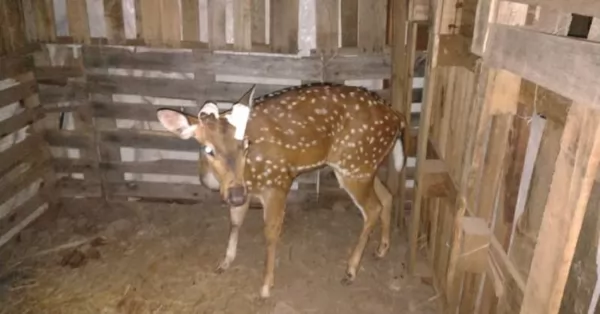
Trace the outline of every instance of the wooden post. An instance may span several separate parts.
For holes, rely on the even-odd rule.
[[[591,188],[596,176],[600,159],[600,112],[581,104],[575,104],[571,106],[561,141],[561,146],[555,166],[555,169],[535,251],[531,269],[520,313],[534,314],[538,313],[551,314],[558,313],[563,293],[578,237],[581,229],[582,221],[590,194]]]

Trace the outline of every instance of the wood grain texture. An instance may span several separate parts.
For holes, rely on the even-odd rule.
[[[84,43],[88,44],[90,41],[90,32],[86,1],[74,0],[66,0],[67,11],[67,15],[69,27],[69,34],[75,42]],[[106,13],[106,1],[105,3],[105,15]],[[107,28],[108,30],[108,23]]]
[[[298,50],[298,43],[299,15],[299,4],[298,0],[270,0],[270,43],[274,52],[287,53],[295,54]]]
[[[106,29],[106,36],[109,43],[116,44],[120,44],[124,42],[126,37],[125,38],[124,20],[123,9],[121,0],[103,0],[104,6],[104,14]]]
[[[552,90],[566,97],[590,106],[599,106],[600,92],[594,83],[600,70],[600,65],[597,61],[597,57],[600,53],[600,44],[556,36],[547,35],[508,26],[494,25],[491,31],[487,51],[484,59],[489,65],[505,69],[548,89]]]
[[[333,53],[338,47],[338,39],[339,31],[338,27],[339,15],[339,8],[337,0],[321,0],[316,2],[316,33],[317,49],[326,54]]]
[[[386,17],[387,13],[386,6],[387,2],[384,0],[358,0],[358,47],[364,52],[380,52],[385,48],[386,28]]]
[[[26,81],[28,82],[21,83],[0,91],[0,108],[4,107],[23,99],[37,92],[37,85],[35,81]]]
[[[209,45],[210,49],[216,50],[224,48],[226,45],[226,5],[225,1],[215,0],[208,0],[208,31]]]
[[[33,58],[28,55],[24,56],[4,57],[0,57],[0,80],[17,76],[33,69]]]
[[[252,46],[252,0],[234,0],[234,8],[233,6],[234,14],[234,49],[239,50],[250,50]]]
[[[181,0],[182,24],[182,34],[183,40],[188,41],[200,41],[200,29],[199,6],[199,0]]]
[[[141,20],[141,31],[142,37],[146,45],[153,46],[159,46],[162,42],[162,28],[161,5],[161,0],[141,0],[137,3],[140,6],[135,9],[140,13],[139,17]]]
[[[534,252],[532,264],[538,266],[531,269],[520,313],[544,313],[549,314],[558,313],[564,289],[590,195],[591,189],[596,176],[600,159],[600,113],[584,105],[578,105],[571,107],[563,135],[561,139],[561,148],[558,155],[538,239]]]
[[[266,33],[267,29],[266,20],[266,1],[270,0],[251,0],[251,36],[253,44],[266,44]]]
[[[181,43],[182,36],[181,31],[182,23],[181,12],[179,4],[177,1],[165,0],[161,0],[161,22],[162,30],[161,34],[162,36],[163,44],[168,47],[179,47]]]
[[[358,0],[341,0],[341,25],[342,41],[341,43],[342,47],[358,47]]]

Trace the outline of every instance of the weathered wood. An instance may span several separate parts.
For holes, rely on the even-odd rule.
[[[26,56],[4,57],[0,58],[0,80],[17,76],[17,75],[22,74],[29,71],[33,68],[33,58],[28,55]]]
[[[588,40],[599,42],[600,42],[600,17],[594,17],[592,21],[588,35]]]
[[[474,70],[478,57],[470,52],[470,39],[467,38],[461,35],[439,35],[439,54],[437,57],[437,62],[438,66],[462,66],[472,71]]]
[[[161,131],[137,130],[118,130],[105,130],[100,133],[100,141],[108,145],[133,147],[138,148],[148,148],[196,152],[199,150],[199,146],[195,140],[185,140],[187,141],[178,140],[167,132]]]
[[[21,83],[0,91],[0,108],[7,106],[25,98],[37,92],[37,85],[35,81],[31,80],[26,82]]]
[[[224,48],[226,44],[226,4],[224,1],[216,0],[208,0],[208,27],[209,47],[214,50],[219,50]]]
[[[44,132],[43,136],[50,146],[58,146],[76,148],[88,148],[92,142],[92,135],[81,132],[76,131],[56,130],[48,130]]]
[[[35,76],[37,80],[41,84],[47,84],[66,85],[69,78],[74,77],[80,77],[84,75],[82,67],[78,66],[37,66],[34,70]]]
[[[385,46],[386,30],[386,0],[358,0],[358,45],[363,52],[382,52]]]
[[[478,1],[473,35],[471,50],[473,53],[479,56],[482,56],[486,48],[485,47],[488,35],[489,25],[491,21],[493,24],[493,13],[497,7],[497,2],[492,0],[482,0]]]
[[[82,49],[83,62],[87,68],[96,68],[117,67],[122,68],[166,71],[193,72],[194,63],[193,54],[189,52],[159,52],[151,51],[135,52],[126,48],[95,46],[84,46]]]
[[[43,116],[39,110],[35,110],[27,109],[20,113],[4,120],[0,121],[0,139],[19,130],[27,125],[29,125],[38,120]]]
[[[39,91],[39,96],[43,105],[54,104],[60,102],[73,102],[86,100],[88,95],[82,82],[69,81],[66,86],[48,85],[38,85]]]
[[[182,23],[181,12],[178,3],[170,0],[161,0],[161,35],[164,45],[170,47],[179,47],[181,43],[182,38],[181,29],[181,21]]]
[[[560,312],[565,314],[569,313],[578,314],[597,313],[600,308],[598,303],[594,304],[593,299],[594,291],[596,287],[598,279],[597,266],[597,261],[599,241],[600,214],[600,183],[597,179],[594,183],[583,221],[580,235],[576,247],[565,288],[565,293],[562,298]]]
[[[0,4],[0,54],[3,54],[19,52],[25,48],[26,44],[24,22],[23,8],[20,1],[5,1]],[[4,51],[2,51],[2,46],[4,46]]]
[[[29,200],[32,202],[27,202],[20,206],[18,210],[25,210],[37,205],[34,211],[11,228],[5,233],[0,236],[0,247],[1,247],[10,241],[12,238],[42,215],[50,207],[46,204],[37,204],[38,198],[34,198]],[[30,207],[24,207],[25,205]]]
[[[298,43],[299,15],[299,4],[298,0],[268,0],[270,3],[270,40],[273,52],[288,53],[296,54],[298,50]]]
[[[551,34],[558,35],[566,36],[569,30],[569,26],[572,20],[572,15],[567,12],[562,12],[557,10],[550,7],[538,7],[537,9],[539,17],[533,24],[531,28],[539,31]]]
[[[424,197],[439,198],[448,198],[451,203],[455,200],[457,191],[448,172],[446,165],[443,160],[438,160],[426,159],[423,164],[424,169],[419,184]]]
[[[597,106],[600,95],[595,82],[600,69],[600,65],[597,61],[597,57],[600,53],[600,44],[596,43],[543,34],[513,27],[500,25],[493,25],[488,42],[488,48],[484,59],[489,65],[506,69],[522,77],[580,103],[592,106]]]
[[[341,43],[342,47],[358,47],[358,0],[341,0],[341,25],[342,41]]]
[[[329,61],[325,69],[325,80],[330,81],[338,81],[360,79],[386,79],[391,77],[391,59],[389,55],[385,54],[369,54],[369,55],[350,57],[337,57]]]
[[[486,221],[482,218],[468,217],[463,217],[460,222],[460,232],[462,233],[458,258],[457,263],[457,268],[459,271],[479,273],[483,273],[485,270],[488,263],[487,258],[492,235]]]
[[[531,268],[520,313],[541,313],[552,314],[558,312],[569,270],[593,183],[597,172],[600,159],[600,114],[585,106],[579,104],[571,107],[561,142],[561,148],[559,152],[541,227],[532,263],[539,266]]]
[[[531,106],[536,113],[545,117],[546,119],[551,120],[555,123],[563,125],[565,124],[569,109],[573,101],[547,89],[534,84],[527,80],[523,80],[519,101],[524,104]]]
[[[161,4],[161,0],[141,0],[135,4],[140,4],[136,8],[136,12],[140,13],[139,17],[136,13],[136,20],[139,18],[140,20],[138,31],[141,29],[141,34],[144,41],[147,45],[154,46],[160,45],[162,42],[162,33]]]
[[[316,35],[317,47],[322,53],[329,54],[338,49],[338,37],[339,31],[338,27],[339,11],[338,0],[321,0],[316,2]]]
[[[11,169],[25,158],[26,156],[39,154],[39,149],[42,145],[42,137],[37,133],[27,137],[23,141],[13,145],[4,151],[0,153],[0,174],[4,174]]]
[[[600,4],[594,1],[584,0],[572,0],[568,1],[560,0],[515,0],[514,2],[524,3],[530,5],[539,5],[539,6],[552,8],[562,12],[575,13],[587,16],[593,16],[600,17]]]
[[[83,180],[66,177],[57,181],[57,187],[60,197],[66,198],[83,197],[100,197],[102,193],[100,183],[89,180]]]
[[[252,46],[252,0],[235,0],[233,5],[234,15],[234,48],[237,50],[250,50]]]
[[[182,24],[182,32],[183,40],[188,41],[200,41],[199,2],[198,0],[181,0]]]
[[[22,167],[16,167],[9,173],[4,174],[0,183],[0,204],[5,202],[17,193],[30,185],[36,180],[41,178],[51,171],[50,159],[40,154],[39,158],[28,164],[22,164]]]
[[[43,42],[54,41],[56,38],[56,32],[54,12],[52,0],[33,0],[33,7],[35,11],[36,28],[37,38],[38,40]]]
[[[104,6],[104,14],[106,29],[106,36],[110,44],[119,44],[123,43],[125,39],[124,18],[122,4],[122,0],[103,0]]]
[[[253,44],[266,44],[266,21],[265,17],[266,13],[266,0],[251,0],[252,11],[251,12],[251,36]]]

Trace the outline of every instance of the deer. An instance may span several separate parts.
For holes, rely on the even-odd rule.
[[[255,98],[255,84],[238,101],[230,103],[231,108],[221,112],[214,101],[205,101],[196,116],[168,108],[157,108],[157,118],[166,129],[184,140],[195,139],[200,145],[200,181],[203,186],[219,192],[222,199],[230,208],[229,236],[225,255],[214,271],[220,274],[230,267],[236,256],[239,231],[248,210],[251,198],[258,199],[263,206],[264,234],[266,245],[263,280],[259,295],[263,299],[269,298],[274,282],[276,246],[280,236],[286,208],[286,199],[295,178],[301,174],[328,166],[332,168],[340,186],[346,191],[362,215],[363,227],[347,263],[346,271],[340,283],[347,285],[353,283],[367,242],[378,220],[381,224],[381,239],[374,255],[378,258],[384,258],[390,247],[390,223],[392,207],[392,195],[375,173],[392,150],[393,165],[397,172],[403,171],[406,163],[403,135],[406,130],[406,120],[403,114],[395,110],[379,95],[365,88],[331,83],[312,83],[287,88]]]

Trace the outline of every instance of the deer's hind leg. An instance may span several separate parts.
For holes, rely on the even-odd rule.
[[[349,284],[354,281],[364,250],[371,233],[378,219],[382,210],[382,204],[377,194],[373,177],[367,178],[353,178],[343,175],[336,171],[336,176],[340,184],[348,193],[354,202],[356,206],[360,209],[364,219],[363,227],[357,243],[349,258],[346,275],[342,281],[343,284]]]
[[[392,195],[389,191],[377,176],[375,176],[374,181],[374,188],[378,198],[382,205],[382,209],[380,214],[381,226],[381,240],[378,248],[375,254],[376,257],[381,258],[385,257],[390,247],[390,227],[391,215],[393,203],[393,199]]]

